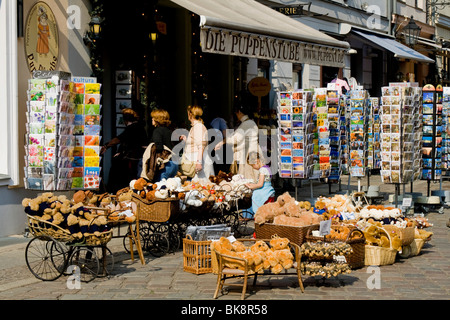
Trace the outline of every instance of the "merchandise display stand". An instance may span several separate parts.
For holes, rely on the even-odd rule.
[[[427,181],[427,197],[430,197],[431,181],[439,181],[442,174],[442,142],[443,138],[442,136],[443,120],[442,116],[443,106],[443,90],[442,86],[435,87],[429,84],[423,87],[423,135],[422,142],[423,146],[422,151],[423,168],[422,173],[422,179]]]
[[[48,72],[34,71],[33,78],[28,80],[27,125],[25,148],[25,173],[24,184],[27,189],[52,191],[57,190],[70,190],[73,170],[71,164],[74,144],[73,133],[74,111],[74,98],[73,85],[70,81],[70,74],[63,72]]]
[[[280,92],[278,96],[278,147],[279,161],[278,165],[279,173],[281,178],[300,179],[305,179],[309,177],[312,170],[313,153],[313,133],[312,92],[305,90],[297,90],[299,91]],[[298,190],[295,183],[296,195]]]
[[[442,190],[442,179],[450,179],[450,119],[450,87],[443,87],[442,112],[442,127],[443,125],[442,134],[442,170],[440,190]]]
[[[62,191],[78,189],[98,189],[100,178],[100,164],[101,116],[100,93],[101,83],[79,83],[72,80],[71,74],[63,72],[56,71],[54,72],[35,72],[29,82],[27,120],[28,118],[25,150],[25,185],[27,189],[53,191]]]
[[[421,120],[420,116],[421,100],[421,88],[412,86],[408,83],[402,84],[392,83],[388,86],[382,88],[381,128],[381,178],[383,183],[395,185],[394,203],[397,208],[398,204],[398,199],[400,192],[400,184],[410,183],[420,177],[420,144],[415,143],[415,141],[421,141]]]
[[[74,128],[75,142],[73,167],[74,171],[72,189],[98,189],[101,181],[100,174],[101,170],[100,161],[101,122],[101,84],[94,82],[92,78],[89,82],[74,82],[75,92],[75,124]]]

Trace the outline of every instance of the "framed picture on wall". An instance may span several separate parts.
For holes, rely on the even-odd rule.
[[[132,82],[132,71],[130,70],[117,70],[115,74],[115,80],[116,84],[131,84]]]
[[[116,114],[116,126],[117,128],[121,127],[124,128],[125,126],[125,124],[123,118],[123,114]]]
[[[117,113],[121,113],[123,109],[130,108],[132,108],[132,100],[130,99],[117,99],[116,102],[116,111]]]
[[[132,85],[117,85],[116,88],[116,98],[119,99],[130,99],[132,96]]]

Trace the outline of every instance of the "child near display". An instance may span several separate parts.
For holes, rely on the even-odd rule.
[[[260,153],[253,151],[248,154],[247,162],[254,170],[258,170],[259,174],[259,180],[255,183],[249,183],[245,185],[250,189],[253,190],[252,197],[252,206],[244,212],[243,217],[246,219],[251,219],[258,208],[266,203],[275,201],[275,191],[271,183],[271,174],[270,167],[263,164]]]

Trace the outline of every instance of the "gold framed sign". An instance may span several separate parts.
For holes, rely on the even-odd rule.
[[[50,7],[44,2],[37,2],[30,10],[26,20],[24,38],[26,59],[29,70],[32,73],[37,70],[46,70],[51,71],[56,70],[58,64],[59,54],[59,34],[56,19]]]

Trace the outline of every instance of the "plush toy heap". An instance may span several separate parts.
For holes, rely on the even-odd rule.
[[[258,208],[257,212],[255,214],[255,223],[261,224],[268,223],[291,226],[305,226],[317,224],[322,221],[322,217],[312,211],[311,204],[307,201],[298,202],[286,192],[278,197],[276,202],[268,203]]]
[[[269,270],[275,274],[279,274],[282,270],[292,268],[294,261],[294,257],[291,252],[289,247],[290,241],[286,238],[275,237],[270,240],[269,245],[264,241],[260,240],[256,241],[253,245],[249,247],[245,246],[242,242],[238,241],[231,242],[228,238],[222,237],[217,241],[213,241],[211,244],[211,249],[221,254],[233,257],[237,257],[246,259],[252,272],[259,272],[265,270]],[[244,270],[244,263],[238,261],[234,262],[226,262],[226,267]]]
[[[328,278],[344,273],[350,273],[351,269],[347,262],[338,258],[341,256],[347,256],[353,252],[353,251],[350,245],[339,241],[331,243],[319,241],[320,242],[306,242],[301,245],[302,255],[309,258],[302,262],[301,265],[303,271],[306,275],[315,276],[322,276]]]
[[[50,192],[46,192],[33,199],[27,197],[21,201],[28,215],[36,217],[40,220],[45,221],[57,226],[62,229],[54,228],[58,232],[62,232],[61,230],[67,230],[76,238],[80,239],[84,236],[88,236],[93,235],[97,237],[101,237],[103,233],[110,230],[106,216],[98,214],[87,208],[88,204],[92,204],[93,195],[89,193],[89,198],[83,190],[74,194],[74,198],[70,200],[64,195],[57,196]],[[51,228],[51,224],[41,224],[44,226]]]
[[[331,219],[334,221],[355,219],[356,209],[352,202],[351,197],[344,195],[336,195],[330,198],[324,197],[318,198],[314,205],[314,212],[318,214],[323,215],[323,220],[327,220]]]
[[[401,210],[398,208],[390,207],[386,207],[382,205],[370,205],[363,208],[358,212],[355,215],[356,219],[366,219],[373,218],[374,220],[393,219],[401,218],[402,216]]]
[[[220,172],[217,176],[211,176],[209,181],[194,179],[191,181],[182,181],[180,177],[176,177],[162,180],[156,183],[151,183],[144,178],[132,180],[129,185],[130,189],[140,197],[149,201],[160,199],[179,199],[182,211],[188,207],[201,207],[207,202],[213,206],[218,207],[231,201],[246,197],[251,191],[244,184],[250,182],[238,175],[233,176]]]
[[[378,221],[374,221],[373,219],[368,219],[366,226],[363,231],[366,241],[366,245],[383,247],[384,248],[392,248],[400,252],[402,248],[402,241],[398,233],[393,232],[388,235],[386,230],[382,228],[382,223]]]

